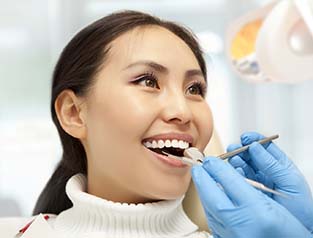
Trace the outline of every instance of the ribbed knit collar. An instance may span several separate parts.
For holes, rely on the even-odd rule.
[[[87,184],[86,177],[80,173],[70,178],[66,186],[66,192],[74,206],[58,215],[54,223],[54,228],[66,237],[98,237],[97,234],[103,237],[137,237],[135,238],[144,237],[184,237],[194,232],[199,228],[187,216],[184,211],[182,205],[183,196],[175,200],[168,200],[157,202],[138,204],[132,204],[113,202],[94,196],[85,192]]]

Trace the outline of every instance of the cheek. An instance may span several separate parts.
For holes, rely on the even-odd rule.
[[[112,90],[112,93],[101,94],[93,99],[92,103],[88,112],[88,144],[91,146],[96,146],[97,153],[99,153],[105,149],[110,153],[114,153],[114,151],[121,151],[121,148],[125,148],[125,152],[131,150],[134,145],[139,145],[145,130],[150,126],[154,117],[153,112],[151,109],[151,103],[130,91]]]
[[[199,148],[203,150],[209,142],[211,138],[213,132],[214,122],[213,124],[213,119],[210,107],[209,106],[206,102],[203,106],[204,107],[199,107],[197,111],[197,117],[196,115],[200,140],[198,143]]]

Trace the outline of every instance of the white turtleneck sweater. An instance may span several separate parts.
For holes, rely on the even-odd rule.
[[[183,195],[180,199],[141,204],[132,204],[113,202],[86,193],[87,184],[86,177],[80,173],[70,178],[66,185],[66,191],[67,195],[74,205],[58,215],[51,215],[48,222],[40,223],[39,221],[42,216],[37,216],[35,220],[33,218],[10,218],[0,219],[0,236],[3,238],[14,238],[18,231],[33,219],[34,221],[25,234],[29,238],[27,233],[31,233],[35,231],[36,235],[30,238],[41,238],[43,233],[45,237],[64,238],[147,238],[176,238],[180,237],[189,238],[206,238],[211,237],[209,233],[197,231],[198,227],[188,218],[183,209],[182,205]]]
[[[125,237],[130,238],[170,237],[206,238],[211,236],[206,232],[197,231],[199,227],[193,223],[187,216],[183,210],[182,203],[184,196],[175,200],[169,200],[157,202],[141,204],[132,204],[112,202],[86,193],[86,186],[87,182],[85,176],[81,174],[76,174],[67,183],[66,188],[66,192],[73,205],[70,209],[65,210],[49,222],[54,230],[58,233],[67,238],[96,237],[121,238]]]

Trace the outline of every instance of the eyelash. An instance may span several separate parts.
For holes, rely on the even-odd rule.
[[[143,81],[148,79],[152,79],[154,82],[158,83],[158,79],[157,78],[154,74],[153,72],[148,72],[144,74],[138,77],[137,76],[137,80],[133,81],[133,83],[138,84]]]
[[[131,83],[138,84],[143,81],[148,79],[152,79],[154,82],[158,83],[159,80],[157,78],[154,74],[153,72],[148,72],[140,76],[134,81]],[[199,81],[195,82],[187,89],[189,89],[195,86],[200,90],[200,95],[204,98],[206,94],[207,90],[206,85],[203,83]],[[159,87],[158,88],[159,90]]]
[[[203,97],[207,96],[206,95],[206,93],[207,89],[205,84],[201,82],[197,81],[199,82],[194,82],[189,88],[193,86],[194,86],[198,87],[200,91],[200,95]]]

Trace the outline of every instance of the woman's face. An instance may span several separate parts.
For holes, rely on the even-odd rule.
[[[211,136],[213,126],[210,108],[201,94],[200,84],[206,87],[206,83],[196,58],[191,50],[185,42],[167,29],[156,26],[147,26],[136,28],[120,36],[111,43],[111,48],[102,68],[96,77],[94,85],[89,92],[86,98],[86,119],[87,137],[82,141],[87,154],[88,166],[88,192],[97,196],[114,201],[132,203],[141,203],[167,199],[176,199],[187,191],[191,179],[190,166],[176,167],[158,159],[152,151],[145,147],[142,142],[155,140],[158,145],[167,139],[186,140],[194,146],[203,151]],[[171,135],[167,133],[175,133]]]

